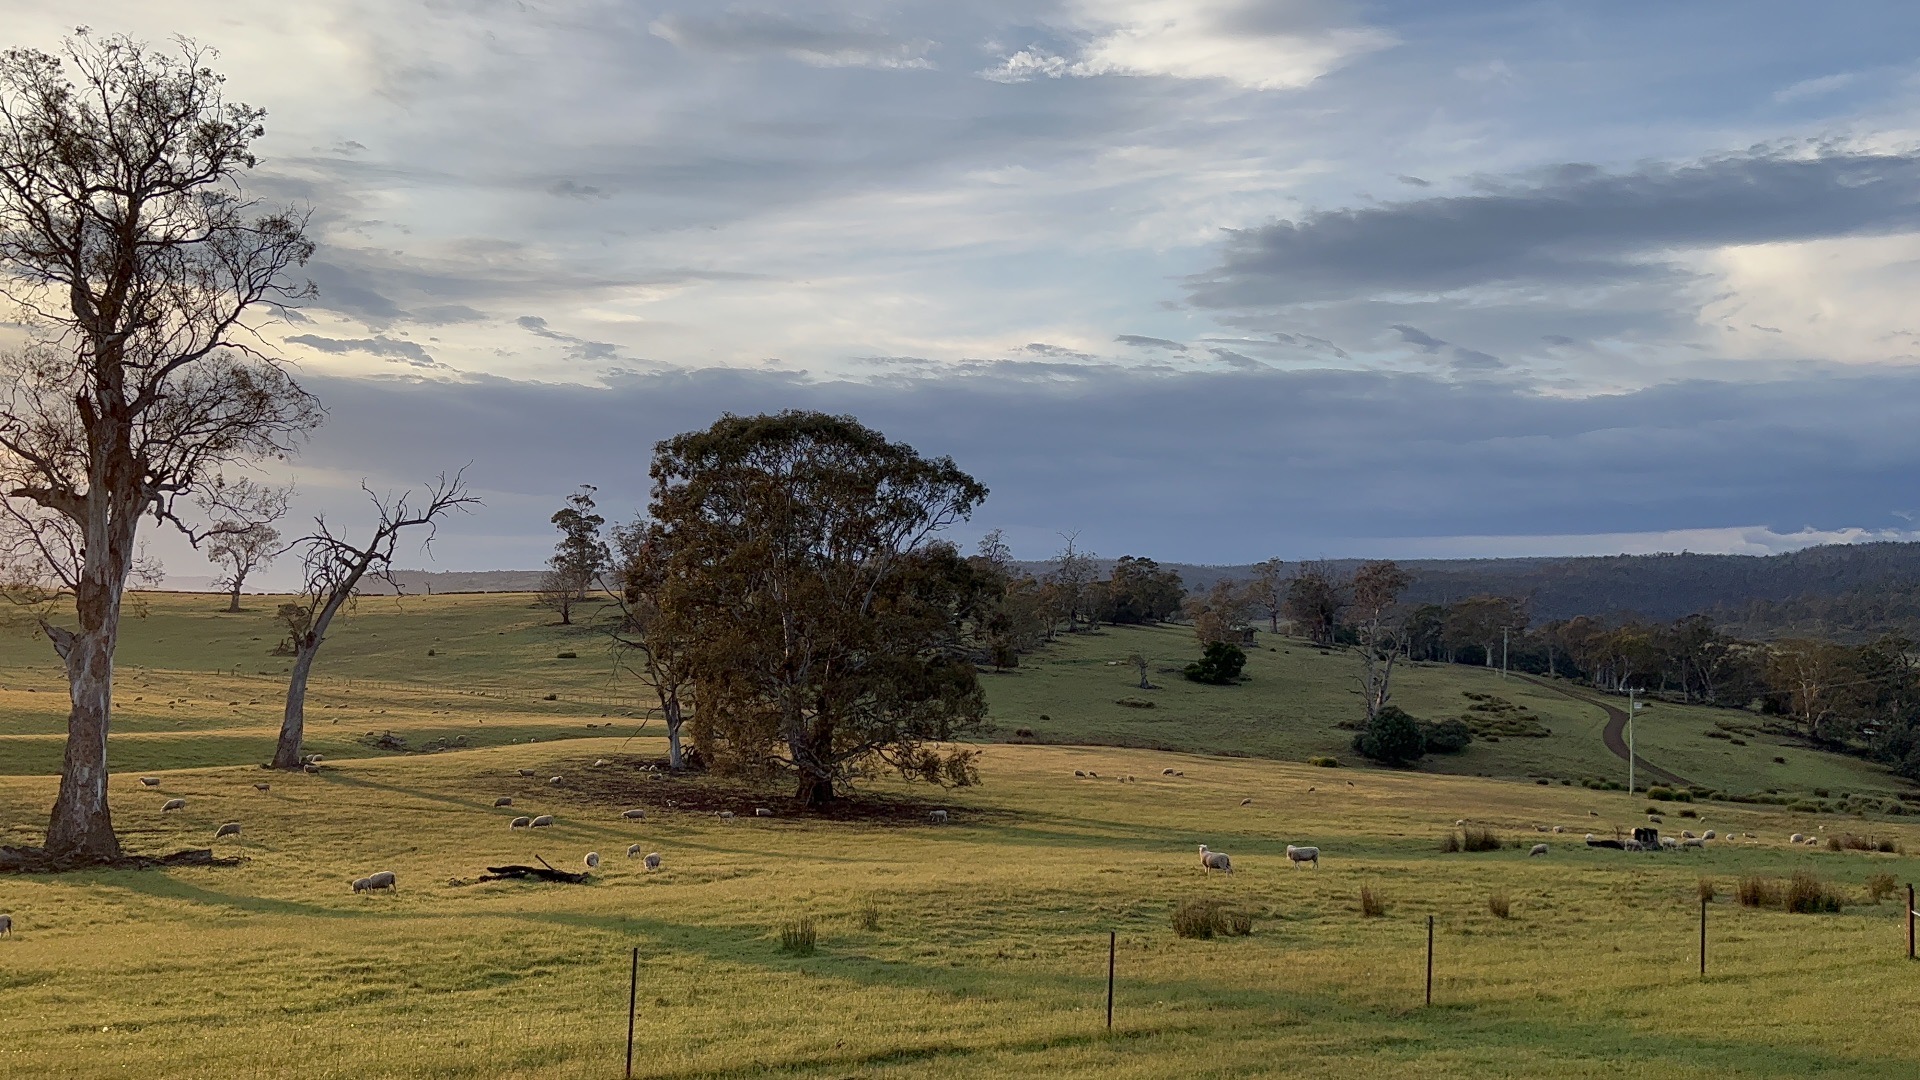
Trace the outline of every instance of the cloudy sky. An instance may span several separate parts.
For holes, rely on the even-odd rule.
[[[1920,506],[1920,367],[1920,6],[1903,3],[1474,2],[1238,0],[640,3],[629,0],[316,0],[312,3],[0,0],[0,43],[52,49],[75,23],[159,41],[180,32],[218,49],[232,95],[270,110],[254,191],[313,209],[319,297],[288,322],[265,327],[332,414],[294,466],[302,512],[353,518],[359,481],[395,488],[465,463],[488,507],[442,534],[436,565],[454,570],[536,566],[552,546],[546,516],[576,483],[595,483],[616,516],[643,506],[651,443],[730,412],[801,407],[847,411],[924,451],[951,454],[994,491],[966,535],[1000,526],[1023,557],[1045,557],[1068,531],[1094,551],[1210,563],[1341,555],[1447,556],[1674,550],[1767,552],[1832,540],[1908,535]],[[191,551],[158,545],[176,578],[206,573]]]

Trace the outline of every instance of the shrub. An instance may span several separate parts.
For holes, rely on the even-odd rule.
[[[1383,896],[1373,891],[1369,885],[1362,885],[1360,892],[1360,904],[1363,917],[1380,917],[1384,915],[1386,910],[1386,904]]]
[[[562,651],[556,654],[556,659],[577,659],[577,652],[573,651]]]
[[[881,927],[882,909],[876,899],[870,897],[863,900],[858,911],[859,923],[862,929],[869,931],[878,931]]]
[[[1782,900],[1782,893],[1779,883],[1770,879],[1753,876],[1741,877],[1736,887],[1736,898],[1743,907],[1763,908],[1780,906]]]
[[[1463,831],[1462,846],[1466,852],[1481,852],[1499,850],[1503,845],[1502,840],[1490,829],[1474,827],[1468,827]]]
[[[1678,814],[1679,818],[1697,818],[1699,814],[1695,810],[1688,808],[1680,810]]]
[[[1035,734],[1032,728],[1021,727],[1014,730],[1015,737],[1028,739],[1035,738]]]
[[[1788,809],[1792,811],[1808,813],[1819,813],[1822,808],[1819,804],[1802,800],[1793,802],[1789,805]]]
[[[1365,729],[1354,740],[1354,749],[1365,757],[1390,765],[1410,763],[1422,756],[1425,750],[1425,739],[1416,720],[1396,706],[1385,706],[1378,711]]]
[[[1462,840],[1458,832],[1448,832],[1441,841],[1439,850],[1443,853],[1457,853],[1463,850]]]
[[[1186,666],[1182,674],[1191,681],[1217,685],[1229,684],[1239,678],[1246,661],[1246,654],[1240,647],[1226,642],[1214,642],[1207,645],[1201,659]]]
[[[1156,703],[1150,700],[1134,697],[1118,698],[1116,703],[1124,707],[1139,709],[1149,709],[1154,708]]]
[[[1729,740],[1732,745],[1741,746],[1749,745],[1745,739],[1735,737]]]
[[[782,951],[794,955],[805,956],[814,954],[816,943],[816,927],[814,919],[809,916],[802,916],[783,923],[780,929]]]
[[[1251,933],[1252,915],[1230,907],[1221,901],[1212,899],[1189,899],[1178,904],[1172,914],[1172,922],[1176,935],[1182,938],[1210,939],[1216,936],[1246,936]]]
[[[1700,878],[1697,883],[1697,895],[1700,900],[1710,902],[1717,898],[1717,887],[1715,882],[1708,878]]]
[[[1813,794],[1818,798],[1825,799],[1830,797],[1830,789],[1818,787],[1813,790]]]
[[[1509,897],[1503,892],[1496,892],[1489,895],[1488,904],[1490,912],[1498,918],[1505,919],[1510,917],[1511,907]]]
[[[1887,872],[1873,874],[1865,883],[1866,892],[1871,902],[1878,904],[1895,894],[1899,885],[1894,875]]]
[[[1336,768],[1340,767],[1340,763],[1337,758],[1329,756],[1315,756],[1308,759],[1308,763],[1314,766],[1328,768]]]
[[[1783,904],[1786,910],[1795,913],[1839,913],[1845,901],[1837,891],[1808,872],[1802,871],[1793,875],[1786,885]]]
[[[1786,764],[1786,759],[1782,756],[1774,756],[1772,760],[1777,764]]]
[[[1426,751],[1432,753],[1456,753],[1466,748],[1474,736],[1466,723],[1458,719],[1445,719],[1435,723],[1421,725]]]
[[[1681,789],[1673,792],[1672,798],[1676,801],[1692,803],[1695,797],[1692,791]]]
[[[1655,785],[1648,788],[1645,793],[1649,798],[1658,801],[1672,801],[1675,797],[1675,792],[1667,787]]]

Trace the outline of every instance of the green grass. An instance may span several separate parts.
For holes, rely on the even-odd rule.
[[[1203,688],[1157,672],[1158,691],[1136,691],[1113,660],[1145,647],[1162,667],[1185,662],[1192,638],[1177,630],[1118,631],[1070,641],[987,683],[1000,732],[1258,754],[1241,758],[1121,747],[986,745],[981,788],[945,794],[878,780],[877,788],[950,807],[950,825],[827,823],[793,816],[779,796],[741,796],[735,820],[665,808],[659,786],[624,765],[663,746],[635,725],[589,636],[553,626],[521,596],[366,601],[324,657],[309,722],[330,767],[316,776],[261,773],[280,709],[263,613],[220,616],[214,598],[158,597],[127,631],[110,793],[124,843],[146,853],[206,845],[220,822],[240,821],[239,866],[0,878],[0,905],[17,927],[0,945],[0,1076],[91,1077],[127,1072],[218,1077],[601,1077],[619,1074],[630,949],[641,949],[637,1075],[653,1077],[1265,1076],[1920,1077],[1920,1047],[1900,1037],[1920,1009],[1920,980],[1905,959],[1901,902],[1871,903],[1869,889],[1915,879],[1920,858],[1786,845],[1817,819],[1771,807],[1698,802],[1696,827],[1760,835],[1700,852],[1637,855],[1589,849],[1578,839],[1642,823],[1646,796],[1426,772],[1314,767],[1296,759],[1327,752],[1356,765],[1333,721],[1353,710],[1351,659],[1294,644],[1252,655],[1247,685]],[[1476,746],[1437,767],[1507,777],[1605,767],[1599,708],[1471,669],[1419,667],[1396,697],[1417,716],[1457,715],[1465,691],[1495,693],[1537,713],[1553,735]],[[40,640],[0,640],[0,843],[37,843],[53,793],[64,698]],[[1741,778],[1780,751],[1755,737],[1747,755],[1698,733],[1731,714],[1658,706],[1641,720],[1641,750],[1674,768]],[[1838,915],[1710,905],[1710,977],[1694,974],[1700,880],[1784,879],[1809,871],[1849,901]],[[543,858],[572,870],[591,849],[606,860],[587,886],[469,882],[487,866]],[[1185,901],[1211,901],[1252,918],[1251,936],[1177,937],[1171,913]],[[372,752],[353,737],[388,728],[411,739],[467,735],[473,749],[411,756]],[[1832,769],[1837,790],[1889,786],[1855,762],[1787,751],[1795,778]],[[1460,817],[1515,842],[1496,852],[1443,854],[1438,843]],[[1119,938],[1115,1034],[1103,1031],[1107,932]],[[1435,1008],[1420,1007],[1427,915],[1436,916]],[[398,894],[351,895],[349,880],[385,868],[400,874]],[[1892,821],[1871,829],[1920,852],[1920,824]],[[1232,855],[1234,874],[1208,874],[1197,862],[1199,843]],[[1287,843],[1320,845],[1321,870],[1291,868]],[[814,950],[783,950],[783,930],[812,920]],[[1381,917],[1366,917],[1355,900],[1363,884],[1392,900]],[[508,830],[513,815],[555,812],[553,829]],[[666,858],[651,875],[624,854],[629,843]],[[1129,694],[1153,697],[1151,711],[1114,704]],[[636,801],[651,808],[643,822],[618,817]],[[1511,899],[1510,919],[1491,913],[1492,895]],[[554,773],[596,782],[550,788]]]
[[[1092,635],[1069,635],[1010,671],[984,676],[999,738],[1026,727],[1038,741],[1124,745],[1185,751],[1242,754],[1298,761],[1317,756],[1336,756],[1345,764],[1363,764],[1351,749],[1352,732],[1335,725],[1362,712],[1355,659],[1345,650],[1324,651],[1297,640],[1260,635],[1261,645],[1249,651],[1245,683],[1221,688],[1188,682],[1177,671],[1199,651],[1190,628],[1109,628]],[[1397,668],[1393,702],[1426,721],[1465,715],[1475,702],[1468,694],[1491,694],[1516,706],[1551,732],[1548,736],[1477,739],[1462,753],[1423,758],[1423,771],[1504,778],[1627,779],[1625,763],[1607,751],[1601,737],[1607,718],[1600,707],[1522,678],[1470,666],[1421,663]],[[1635,725],[1639,756],[1714,789],[1744,793],[1779,787],[1785,790],[1906,791],[1914,786],[1858,758],[1803,749],[1757,730],[1760,717],[1730,710],[1660,704],[1643,712]],[[1157,690],[1139,691],[1125,657],[1136,651],[1152,659]],[[1755,728],[1744,747],[1705,737],[1718,720]],[[1154,701],[1152,710],[1121,706],[1117,699],[1130,695]]]

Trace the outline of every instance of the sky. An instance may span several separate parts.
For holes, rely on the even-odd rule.
[[[1019,557],[1046,558],[1071,534],[1083,550],[1209,564],[1341,556],[1432,557],[1691,551],[1770,553],[1818,543],[1917,537],[1920,373],[1920,6],[1896,2],[1738,4],[1241,0],[639,3],[628,0],[315,0],[309,3],[0,0],[0,44],[53,50],[73,26],[213,46],[231,96],[269,110],[250,193],[312,211],[314,300],[258,328],[330,410],[297,459],[272,474],[297,485],[292,534],[318,512],[346,525],[365,518],[360,484],[395,491],[462,467],[486,505],[403,559],[443,569],[533,568],[552,550],[548,515],[582,482],[615,519],[644,509],[653,442],[731,413],[800,408],[846,412],[925,453],[951,455],[993,492],[956,540],[1001,528]],[[199,554],[155,532],[153,548],[179,583],[209,572]]]

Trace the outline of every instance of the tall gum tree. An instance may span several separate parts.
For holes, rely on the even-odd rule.
[[[244,194],[240,178],[256,164],[251,146],[263,133],[263,110],[224,100],[221,77],[204,65],[212,54],[188,41],[163,54],[123,37],[96,38],[82,32],[66,41],[61,57],[26,48],[0,52],[0,294],[8,308],[0,317],[26,327],[26,344],[0,355],[0,492],[9,570],[44,582],[73,600],[74,626],[41,623],[66,668],[72,700],[61,780],[45,841],[47,856],[72,866],[111,861],[121,853],[107,802],[107,746],[117,631],[142,517],[179,528],[197,543],[222,527],[195,527],[177,511],[183,499],[211,509],[210,520],[255,521],[261,488],[236,470],[286,453],[322,413],[255,334],[257,321],[312,292],[292,275],[313,253],[301,213],[264,208]]]

